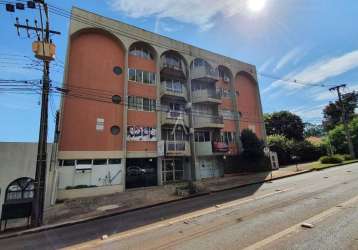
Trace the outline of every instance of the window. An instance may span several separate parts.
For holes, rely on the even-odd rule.
[[[147,98],[131,96],[129,96],[128,99],[128,108],[133,110],[146,111],[155,111],[156,109],[156,100]]]
[[[34,183],[33,179],[27,177],[23,177],[23,178],[18,179],[9,184],[6,191],[5,202],[9,202],[17,200],[32,199],[34,195]]]
[[[122,72],[122,68],[118,66],[116,66],[113,68],[113,72],[117,75],[120,75]]]
[[[198,142],[207,142],[211,141],[210,136],[210,132],[208,131],[197,131],[199,132],[195,132],[195,141]]]
[[[143,71],[136,69],[136,82],[143,82]]]
[[[148,72],[144,71],[143,74],[143,83],[148,83],[146,84],[150,83],[150,76],[149,78],[150,72]]]
[[[128,77],[130,81],[136,81],[136,74],[135,69],[129,69],[128,74],[129,74]]]
[[[93,165],[107,165],[107,159],[94,159],[93,161]]]
[[[139,110],[143,110],[143,98],[141,97],[136,97],[136,102],[135,106],[136,104],[136,109]]]
[[[92,164],[92,160],[90,159],[85,159],[83,160],[77,160],[77,165],[91,165]]]
[[[97,118],[96,123],[96,130],[99,131],[103,131],[104,129],[104,119],[102,118]]]
[[[109,159],[108,162],[108,164],[121,164],[121,159]]]
[[[143,98],[143,110],[146,111],[150,111],[150,106],[149,101],[151,101],[147,98]]]
[[[221,142],[225,142],[227,144],[232,144],[236,142],[236,133],[234,132],[228,131],[224,131],[226,132],[221,132]]]
[[[75,164],[75,160],[63,160],[63,166],[74,166]]]
[[[150,72],[149,78],[150,76],[149,83],[151,84],[155,84],[156,82],[156,77],[155,73]]]
[[[115,125],[111,127],[110,130],[112,135],[118,135],[120,132],[120,127]]]
[[[141,57],[145,59],[152,60],[154,60],[154,57],[150,50],[146,48],[142,47],[134,47],[129,51],[130,55]]]
[[[150,72],[137,69],[132,69],[131,67],[128,71],[128,78],[130,81],[134,81],[138,83],[151,84],[155,84],[156,82],[156,77],[154,72]]]

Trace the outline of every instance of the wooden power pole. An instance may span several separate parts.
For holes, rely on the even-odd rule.
[[[40,27],[38,27],[36,19],[34,22],[36,26],[30,26],[28,21],[26,18],[26,24],[19,24],[19,18],[16,18],[16,22],[15,26],[19,35],[19,29],[25,29],[29,38],[30,38],[30,31],[35,31],[38,40],[32,43],[32,49],[35,54],[35,57],[43,61],[43,69],[41,101],[41,111],[39,135],[38,145],[34,186],[34,194],[32,206],[31,223],[31,227],[37,227],[42,225],[43,221],[44,202],[45,198],[46,181],[47,159],[47,141],[48,119],[48,98],[50,87],[50,61],[54,59],[55,53],[55,46],[50,39],[50,34],[54,34],[59,35],[61,32],[50,30],[48,10],[48,7],[44,0],[36,0],[32,1],[27,1],[27,7],[33,9],[39,9],[40,19]],[[12,4],[7,4],[6,7],[7,11],[14,12],[15,8]],[[25,6],[23,3],[17,3],[16,8],[23,10]]]
[[[340,90],[342,88],[346,87],[345,83],[341,85],[338,85],[329,89],[331,91],[337,91],[338,99],[340,107],[342,111],[342,119],[344,126],[345,133],[348,144],[350,156],[354,159],[355,158],[355,154],[354,147],[352,141],[351,135],[349,130],[348,123],[347,114]]]

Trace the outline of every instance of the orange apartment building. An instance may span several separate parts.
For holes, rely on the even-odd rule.
[[[205,50],[76,8],[72,13],[92,21],[86,23],[71,20],[63,88],[68,89],[68,94],[62,98],[59,123],[58,164],[58,189],[60,193],[73,187],[82,185],[99,187],[104,192],[122,191],[128,188],[158,185],[184,180],[195,180],[223,175],[225,166],[230,158],[237,156],[240,152],[240,130],[248,128],[255,132],[259,138],[265,139],[262,111],[255,66]],[[83,93],[94,93],[97,99],[86,98]]]

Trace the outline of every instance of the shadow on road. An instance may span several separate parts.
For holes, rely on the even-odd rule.
[[[97,219],[73,225],[41,232],[0,240],[0,244],[11,249],[56,249],[65,247],[69,247],[73,245],[100,238],[104,234],[110,235],[136,228],[142,226],[178,216],[198,210],[210,207],[219,204],[250,196],[254,193],[261,187],[262,184],[255,184],[240,188],[212,193],[211,194],[173,202],[167,204],[120,214],[105,218]],[[262,181],[266,178],[263,174]]]

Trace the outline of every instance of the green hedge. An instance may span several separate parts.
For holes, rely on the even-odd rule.
[[[323,156],[320,158],[320,162],[323,164],[331,164],[342,163],[343,161],[343,157],[338,155],[335,155],[331,156]]]
[[[313,161],[317,161],[320,157],[326,154],[326,150],[324,145],[316,145],[306,140],[301,141],[289,140],[285,136],[279,135],[272,135],[268,137],[268,145],[270,148],[270,150],[276,152],[278,155],[279,164],[282,166],[291,164],[307,162]],[[293,156],[298,156],[294,161],[292,158]]]

